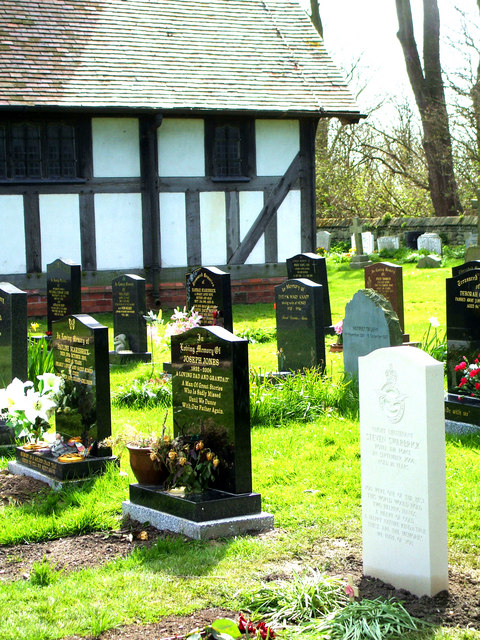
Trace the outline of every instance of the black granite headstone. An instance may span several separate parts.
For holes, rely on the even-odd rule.
[[[424,233],[424,231],[409,231],[405,232],[405,244],[407,248],[412,249],[417,249],[417,241],[418,237]]]
[[[194,308],[202,317],[201,326],[221,326],[229,331],[233,331],[232,305],[231,294],[230,274],[222,271],[215,267],[200,267],[186,275],[186,301],[187,309]]]
[[[0,284],[0,383],[4,388],[16,377],[23,381],[27,381],[27,364],[28,360],[27,337],[27,294],[10,283],[4,282]]]
[[[452,267],[452,277],[461,275],[466,272],[471,270],[480,269],[480,260],[473,260],[454,267]]]
[[[211,488],[202,494],[179,495],[174,492],[162,491],[161,487],[149,487],[137,484],[130,485],[130,499],[134,503],[197,522],[257,514],[261,512],[261,495],[252,492],[248,343],[221,327],[211,326],[195,328],[171,337],[172,371],[172,390],[174,435],[200,436],[206,447],[214,451],[220,460],[217,478]]]
[[[47,322],[48,330],[52,331],[52,322],[73,314],[77,314],[81,313],[81,266],[68,259],[58,259],[47,265]]]
[[[55,373],[64,377],[67,409],[56,410],[56,431],[67,437],[81,436],[85,440],[100,441],[111,435],[110,381],[109,377],[108,328],[100,324],[90,316],[85,314],[78,314],[53,322],[53,350]]]
[[[471,269],[446,280],[447,359],[447,385],[448,391],[445,408],[446,419],[475,425],[480,427],[480,398],[473,398],[468,394],[464,394],[457,387],[461,379],[466,374],[463,370],[455,371],[455,366],[461,363],[464,355],[470,364],[474,363],[480,352],[480,269]]]
[[[279,371],[295,371],[313,367],[318,367],[323,371],[325,367],[325,352],[323,306],[323,286],[306,279],[293,279],[285,282],[275,287],[275,297],[278,361]]]
[[[323,308],[325,327],[329,327],[332,325],[327,272],[326,263],[326,259],[313,253],[308,252],[296,255],[286,260],[287,268],[287,275],[288,279],[305,278],[323,286]]]
[[[124,274],[112,280],[112,291],[113,313],[114,336],[124,335],[126,339],[126,349],[132,351],[134,356],[141,356],[141,360],[149,360],[151,355],[147,353],[147,331],[145,319],[146,311],[146,300],[145,279],[135,274]]]

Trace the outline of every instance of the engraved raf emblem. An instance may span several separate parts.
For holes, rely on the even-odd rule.
[[[397,385],[397,374],[390,365],[385,374],[386,381],[379,391],[379,404],[382,411],[389,422],[395,424],[401,421],[403,417],[405,409],[405,400],[407,396],[405,394],[401,394]]]
[[[70,318],[68,319],[69,329],[73,331],[75,330],[75,318]]]

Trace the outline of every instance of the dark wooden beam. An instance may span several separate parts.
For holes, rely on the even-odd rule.
[[[39,201],[39,193],[31,191],[23,194],[24,208],[25,240],[26,259],[27,273],[35,272],[42,273],[41,246],[41,233],[40,224]]]
[[[315,136],[318,120],[306,119],[300,121],[300,145],[301,167],[301,176],[300,180],[301,188],[301,248],[302,252],[314,252],[316,249],[316,195],[315,156]]]
[[[80,193],[79,198],[80,220],[81,248],[81,254],[82,270],[89,271],[94,271],[97,269],[96,252],[95,212],[94,205],[94,194],[90,192],[85,193]]]
[[[278,262],[278,245],[277,222],[277,217],[275,214],[266,227],[264,235],[265,247],[265,263],[274,263]],[[268,199],[269,191],[265,190],[264,193],[264,206]]]
[[[239,204],[239,193],[236,191],[228,191],[225,193],[226,207],[226,222],[227,244],[227,262],[236,248],[239,246],[240,240],[240,227]]]
[[[298,180],[301,166],[300,152],[298,153],[285,173],[272,190],[262,210],[243,240],[228,261],[228,264],[243,264],[264,232],[267,226],[276,214],[279,207],[296,181]]]
[[[201,236],[200,213],[200,200],[198,191],[186,190],[186,224],[187,246],[187,262],[188,266],[200,266],[202,261],[201,250]]]

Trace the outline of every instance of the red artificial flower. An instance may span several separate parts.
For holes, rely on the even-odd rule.
[[[239,620],[238,627],[240,632],[244,634],[247,630],[250,636],[250,634],[255,634],[255,628],[253,624],[250,620],[248,621],[242,616],[244,615],[240,615]]]
[[[475,397],[475,394],[473,393],[471,393],[471,397]]]
[[[46,331],[45,334],[47,336],[52,336],[52,331]]]
[[[475,364],[478,364],[479,363],[479,359],[477,357],[474,361]]]
[[[476,390],[480,390],[480,383],[478,382],[475,383],[475,388]]]
[[[467,364],[464,360],[457,365],[456,364],[455,369],[456,371],[463,370],[467,367]]]
[[[261,636],[262,640],[266,640],[268,638],[273,640],[275,638],[275,634],[271,628],[267,626],[265,622],[263,621],[257,625],[257,629]]]
[[[472,378],[480,373],[480,369],[477,368],[470,371],[469,374],[470,378]]]
[[[458,386],[459,387],[460,387],[466,384],[467,382],[467,378],[463,377],[462,377]]]

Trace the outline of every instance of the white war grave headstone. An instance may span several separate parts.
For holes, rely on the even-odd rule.
[[[405,589],[420,597],[424,595],[431,597],[448,587],[448,559],[446,505],[445,438],[443,365],[419,349],[403,346],[380,349],[359,359],[363,564],[364,575],[378,578],[398,589]]]

